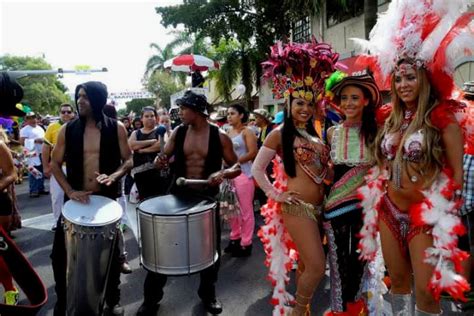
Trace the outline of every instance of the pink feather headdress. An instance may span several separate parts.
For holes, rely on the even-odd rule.
[[[271,52],[268,60],[262,63],[264,79],[272,79],[273,87],[272,91],[275,98],[279,99],[283,98],[287,99],[291,95],[297,98],[303,98],[309,101],[315,100],[320,93],[324,91],[324,83],[326,78],[334,72],[339,55],[332,50],[330,45],[323,43],[318,43],[313,36],[311,43],[286,43],[278,42],[271,47]]]

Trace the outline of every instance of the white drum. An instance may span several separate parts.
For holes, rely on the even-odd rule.
[[[67,315],[101,315],[107,278],[118,233],[122,209],[119,203],[107,197],[91,195],[89,203],[85,204],[70,200],[65,203],[62,213],[64,218],[65,241],[67,256]]]

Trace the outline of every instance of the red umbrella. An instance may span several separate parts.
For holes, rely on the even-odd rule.
[[[185,55],[180,55],[168,60],[164,63],[164,67],[171,70],[176,71],[188,72],[195,71],[199,70],[200,71],[214,70],[219,68],[219,64],[211,59],[201,55],[187,54],[183,54]]]

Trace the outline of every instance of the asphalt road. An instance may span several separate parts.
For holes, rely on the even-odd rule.
[[[217,288],[217,293],[223,304],[224,308],[222,315],[244,315],[248,316],[272,314],[272,308],[270,304],[271,288],[266,278],[267,269],[264,265],[264,253],[261,243],[255,235],[252,257],[244,258],[233,258],[229,255],[223,255]],[[54,233],[50,229],[53,223],[53,219],[50,207],[50,196],[42,196],[38,198],[28,198],[28,184],[26,180],[22,185],[17,186],[17,194],[24,227],[18,231],[13,232],[14,240],[30,260],[42,279],[47,289],[49,298],[39,315],[53,315],[52,311],[56,300],[53,277],[49,255],[50,255]],[[179,277],[172,277],[168,279],[164,297],[157,315],[207,315],[197,295],[197,290],[199,283],[199,275]],[[145,271],[139,266],[138,247],[132,228],[125,231],[126,247],[130,264],[134,271],[129,275],[121,275],[121,303],[125,310],[125,315],[134,315],[142,302]],[[327,275],[314,296],[312,304],[312,315],[321,316],[329,307],[329,280]],[[467,313],[457,312],[455,305],[449,301],[442,301],[444,315],[474,315],[474,311]],[[132,227],[136,226],[134,205],[128,204],[128,212]],[[229,227],[224,227],[222,235],[222,246],[227,245],[229,232]],[[386,315],[391,315],[389,304],[385,301]],[[262,219],[257,215],[256,226],[262,223]],[[290,290],[294,293],[294,286],[290,285]]]

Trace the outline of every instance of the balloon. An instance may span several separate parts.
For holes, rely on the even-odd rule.
[[[240,84],[235,88],[237,89],[235,89],[238,94],[241,95],[245,93],[246,89],[245,85],[241,84]]]

